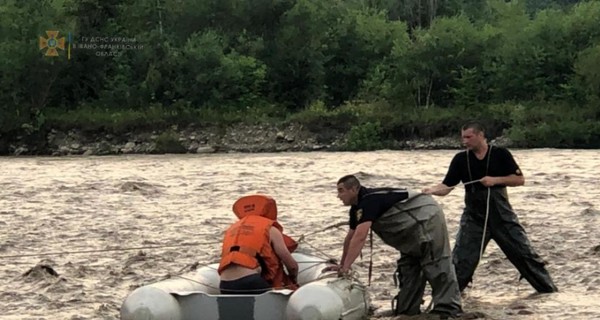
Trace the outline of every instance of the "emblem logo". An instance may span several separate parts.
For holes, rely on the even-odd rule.
[[[44,56],[58,56],[58,49],[65,50],[65,37],[58,38],[59,31],[46,31],[47,38],[40,36],[39,39],[39,50],[47,49]]]
[[[357,210],[355,216],[356,214],[356,220],[359,221],[360,221],[360,218],[361,220],[363,214],[363,210],[362,209],[358,209],[360,210]]]

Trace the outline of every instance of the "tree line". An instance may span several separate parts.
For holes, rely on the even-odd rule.
[[[119,132],[180,124],[226,124],[239,121],[299,121],[311,126],[336,126],[380,139],[416,137],[429,138],[453,134],[465,118],[483,118],[494,134],[506,134],[523,147],[599,147],[600,131],[600,1],[549,0],[507,1],[497,0],[252,0],[3,0],[1,6],[0,32],[3,40],[0,50],[0,152],[16,139],[41,139],[49,129],[71,129]],[[54,37],[45,31],[59,31]]]

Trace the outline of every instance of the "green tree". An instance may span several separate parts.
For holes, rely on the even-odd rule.
[[[402,41],[397,42],[387,62],[388,63],[384,96],[392,101],[404,104],[418,106],[428,106],[432,105],[449,106],[453,104],[452,88],[457,88],[464,71],[481,65],[481,52],[485,49],[486,39],[482,37],[482,33],[475,28],[464,15],[451,18],[437,18],[429,30],[417,30],[414,35],[415,39],[408,45]]]
[[[0,8],[2,19],[0,19],[0,33],[2,41],[0,48],[0,132],[2,136],[0,140],[10,139],[21,133],[29,133],[40,128],[43,123],[43,118],[44,109],[51,103],[56,90],[56,81],[62,77],[67,64],[62,44],[66,35],[61,33],[60,10],[50,1],[29,2],[25,1],[4,1]],[[59,31],[56,37],[49,35],[45,31]],[[44,55],[54,53],[58,56]]]
[[[376,12],[371,9],[359,9],[346,12],[338,19],[338,23],[332,28],[326,43],[325,55],[329,58],[325,64],[326,73],[325,78],[325,84],[328,104],[336,106],[353,99],[357,96],[359,89],[367,75],[382,59],[389,55],[396,39],[407,38],[405,27],[401,22],[389,22],[383,12]]]
[[[295,5],[282,16],[280,27],[276,31],[273,41],[267,43],[264,58],[268,68],[267,74],[270,93],[275,100],[284,104],[292,110],[297,110],[309,105],[311,101],[320,99],[325,96],[324,81],[326,72],[324,65],[329,58],[325,56],[324,52],[328,45],[327,36],[330,31],[329,25],[336,22],[340,16],[337,12],[340,7],[340,0],[326,2],[315,0],[298,0]]]
[[[600,102],[600,44],[584,50],[580,52],[574,64],[575,74],[574,78],[572,82],[576,88],[580,90],[589,104],[597,106]],[[596,118],[600,117],[600,111],[597,112]]]

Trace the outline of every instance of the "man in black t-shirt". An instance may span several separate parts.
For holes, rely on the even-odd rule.
[[[548,293],[558,291],[546,269],[544,262],[531,246],[526,233],[509,203],[506,186],[520,186],[524,184],[524,178],[520,169],[512,155],[506,148],[488,146],[482,124],[473,122],[463,126],[461,133],[463,143],[468,150],[456,154],[452,160],[443,182],[433,187],[424,189],[422,193],[444,196],[451,192],[456,185],[463,181],[465,189],[465,206],[453,253],[453,260],[461,293],[470,282],[481,257],[489,241],[493,239],[525,279],[540,293]]]
[[[355,176],[350,175],[340,178],[337,185],[338,197],[347,206],[351,206],[349,213],[350,230],[346,236],[339,270],[341,274],[347,273],[364,245],[370,228],[387,244],[398,250],[402,254],[397,263],[401,289],[394,299],[396,303],[395,314],[419,315],[426,282],[430,283],[432,290],[433,314],[439,314],[443,319],[456,316],[462,312],[459,289],[451,259],[450,246],[445,218],[441,208],[432,196],[413,192],[405,189],[387,188],[364,188]]]

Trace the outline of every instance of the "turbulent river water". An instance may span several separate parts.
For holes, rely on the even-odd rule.
[[[307,233],[306,242],[318,255],[339,258],[346,226],[316,233],[327,226],[347,220],[347,210],[336,197],[335,183],[342,175],[355,173],[366,186],[395,186],[419,189],[441,182],[455,150],[430,151],[324,152],[300,153],[108,156],[104,157],[0,157],[0,319],[118,319],[120,305],[129,292],[138,287],[190,270],[191,266],[209,264],[219,260],[221,231],[236,220],[230,207],[238,197],[254,193],[267,193],[278,201],[279,219],[288,234],[298,236]],[[476,272],[473,287],[467,291],[463,301],[465,312],[479,312],[488,319],[600,319],[600,194],[599,187],[600,150],[569,150],[535,149],[512,151],[526,178],[526,186],[509,188],[511,202],[538,253],[548,262],[548,268],[561,292],[538,296],[525,280],[518,281],[519,274],[492,241]],[[374,267],[370,292],[375,311],[373,318],[383,318],[395,293],[392,275],[398,253],[375,238],[373,259]],[[447,196],[436,198],[444,208],[453,244],[463,206],[464,191],[458,188]],[[367,282],[368,250],[354,267],[363,281]]]

